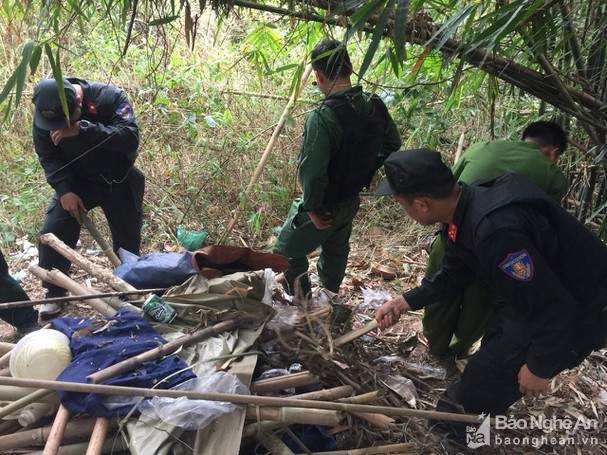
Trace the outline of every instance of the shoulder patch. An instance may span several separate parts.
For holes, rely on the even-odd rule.
[[[130,120],[134,118],[134,112],[132,106],[127,102],[123,102],[118,106],[116,110],[116,114],[120,117],[125,120]]]
[[[525,249],[520,250],[520,251],[508,254],[504,260],[499,264],[499,268],[510,277],[518,281],[522,281],[527,282],[532,280],[534,275],[534,268],[531,256],[529,254]]]

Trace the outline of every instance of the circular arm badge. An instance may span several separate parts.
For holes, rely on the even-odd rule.
[[[125,120],[132,120],[134,117],[134,112],[132,106],[127,102],[123,102],[118,106],[116,110],[116,114],[121,118]]]

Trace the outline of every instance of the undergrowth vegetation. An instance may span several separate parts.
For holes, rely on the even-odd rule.
[[[177,22],[153,27],[139,22],[124,58],[120,44],[125,42],[109,21],[98,22],[94,11],[90,11],[90,23],[63,35],[62,74],[111,83],[125,89],[134,105],[141,134],[140,153],[137,164],[146,174],[144,250],[161,250],[167,245],[174,245],[177,226],[210,232],[209,242],[216,242],[224,236],[232,218],[240,217],[226,241],[264,250],[270,246],[274,228],[280,226],[291,201],[299,192],[295,176],[304,116],[321,97],[310,79],[301,89],[301,94],[251,193],[245,193],[289,97],[301,76],[310,47],[330,31],[317,24],[281,19],[257,12],[241,12],[219,22],[214,14],[204,13],[193,49],[187,46]],[[423,53],[423,49],[410,46],[403,70],[396,76],[385,59],[378,58],[366,73],[362,82],[368,90],[376,91],[386,100],[402,136],[405,148],[435,147],[452,160],[462,133],[465,145],[478,140],[517,138],[525,124],[537,118],[538,101],[507,88],[476,68],[459,73],[459,85],[452,91],[453,64]],[[53,77],[43,58],[34,76],[27,80],[20,105],[2,127],[0,138],[1,189],[0,242],[10,250],[15,239],[25,238],[34,243],[52,190],[46,183],[31,141],[32,105],[30,101],[34,84],[42,77]],[[390,199],[380,200],[365,195],[354,235],[363,239],[372,226],[392,230],[409,222]],[[6,81],[22,50],[11,44],[30,24],[10,22],[10,34],[3,39],[3,63],[0,74]],[[367,43],[365,35],[354,35],[349,47],[356,68],[361,65]],[[104,217],[93,214],[103,230]]]

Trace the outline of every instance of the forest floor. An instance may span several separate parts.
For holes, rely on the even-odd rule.
[[[340,448],[361,447],[405,442],[411,444],[411,453],[427,453],[450,454],[454,453],[521,454],[607,454],[607,363],[604,351],[592,354],[579,368],[564,372],[552,380],[549,394],[538,399],[522,399],[511,408],[510,428],[499,430],[492,429],[490,444],[474,450],[428,431],[425,421],[420,419],[398,418],[388,429],[376,428],[354,418],[347,430],[342,429],[334,435]],[[448,385],[458,380],[461,375],[452,356],[436,357],[430,353],[421,336],[421,312],[410,312],[388,330],[362,337],[343,348],[339,361],[348,364],[347,374],[324,370],[321,375],[328,386],[342,385],[344,377],[362,387],[371,384],[382,387],[385,398],[384,404],[432,411],[437,400]],[[365,303],[362,288],[394,295],[417,284],[422,277],[427,257],[426,251],[431,235],[425,232],[412,231],[409,243],[413,247],[403,250],[383,229],[373,228],[364,232],[364,248],[354,238],[346,277],[339,296],[340,301],[353,310],[353,316],[341,330],[342,334],[373,319],[373,304]],[[30,263],[36,260],[35,248],[21,253],[12,251],[9,265],[13,274],[19,273],[22,286],[32,299],[44,299],[44,292],[38,279],[25,271]],[[66,305],[59,317],[95,317],[96,313],[84,302],[74,302]],[[572,421],[575,428],[522,428],[541,414],[552,422]],[[98,265],[110,268],[110,262],[103,256],[86,254],[96,248],[84,232],[80,252]],[[72,278],[103,293],[111,290],[97,284],[84,272],[72,269]],[[446,377],[435,377],[412,369],[411,364],[442,369]],[[14,330],[7,324],[0,321],[0,341],[14,342]],[[381,378],[391,376],[407,386],[400,389],[393,384],[389,387]],[[315,365],[305,365],[305,359],[290,358],[294,363],[299,361],[312,371]],[[315,273],[315,258],[311,258],[311,274]]]

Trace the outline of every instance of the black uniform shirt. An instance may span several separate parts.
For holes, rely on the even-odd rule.
[[[503,310],[510,317],[524,323],[531,341],[526,362],[531,372],[538,376],[546,378],[554,375],[566,352],[592,344],[592,340],[604,338],[597,321],[607,302],[607,248],[604,243],[570,215],[540,189],[519,174],[508,174],[496,179],[476,182],[471,186],[463,185],[452,223],[443,227],[446,249],[442,268],[433,278],[424,279],[421,286],[405,293],[404,297],[414,310],[463,290],[477,275],[493,288],[505,303]]]
[[[83,88],[82,116],[80,120],[91,122],[85,130],[81,130],[77,136],[62,139],[57,147],[53,143],[48,132],[33,125],[33,138],[35,149],[45,173],[47,181],[55,190],[59,196],[74,190],[74,186],[83,185],[104,187],[110,183],[123,181],[132,167],[138,154],[139,132],[133,109],[124,91],[112,85],[96,82],[88,82],[82,79],[69,78],[70,83],[79,85]]]

